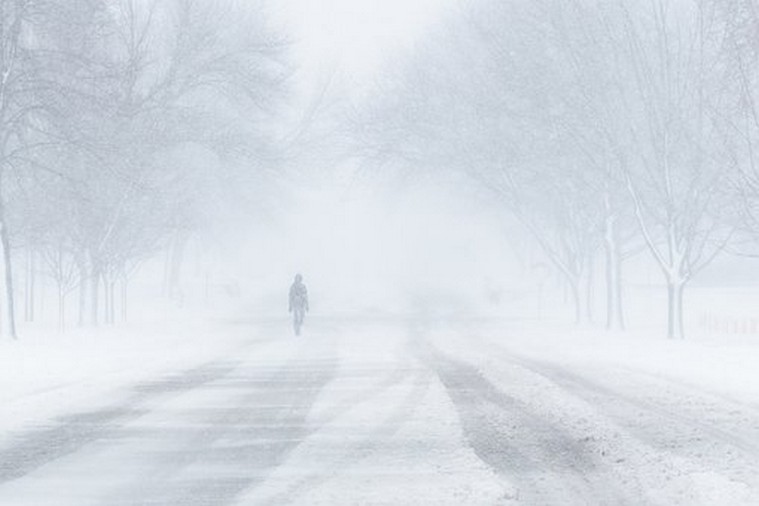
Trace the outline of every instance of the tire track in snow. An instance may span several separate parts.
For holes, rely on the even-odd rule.
[[[743,404],[666,378],[637,371],[626,370],[619,376],[617,368],[611,368],[609,377],[596,367],[593,373],[574,371],[571,367],[522,356],[497,343],[468,332],[467,341],[477,341],[478,356],[476,360],[499,378],[522,378],[543,402],[555,402],[552,416],[577,432],[585,432],[587,443],[597,448],[611,466],[626,470],[624,481],[637,482],[637,488],[656,502],[670,503],[711,504],[719,497],[733,504],[756,504],[759,497],[759,421],[752,404]]]
[[[353,464],[367,457],[382,446],[386,440],[396,434],[419,406],[429,387],[429,375],[420,372],[414,379],[409,393],[388,415],[384,417],[379,425],[362,436],[359,441],[353,442],[345,450],[339,459],[330,462],[329,470],[333,477]],[[296,481],[285,490],[275,496],[267,497],[259,503],[270,505],[284,505],[292,503],[312,489],[327,481],[331,477],[323,472],[309,474]],[[384,390],[400,381],[394,381],[385,385]],[[368,402],[372,398],[366,398],[361,402]],[[381,391],[375,391],[374,396],[378,395]]]
[[[202,363],[193,367],[164,375],[155,380],[143,381],[130,388],[134,393],[117,403],[94,410],[55,417],[51,422],[37,427],[12,433],[7,443],[0,447],[0,485],[22,477],[49,463],[78,451],[86,445],[110,435],[121,426],[139,418],[149,412],[142,404],[164,397],[179,395],[218,379],[232,372],[242,361],[221,358]],[[264,338],[246,343],[234,352],[244,353],[259,346],[274,342],[273,338]],[[80,380],[32,393],[32,395],[39,395],[82,383],[86,380]]]
[[[400,401],[398,406],[382,419],[380,423],[356,440],[345,439],[350,442],[333,455],[328,471],[321,469],[303,474],[273,493],[265,494],[263,498],[256,497],[256,487],[250,489],[251,499],[244,504],[289,504],[338,475],[352,464],[372,454],[384,441],[398,432],[406,420],[418,407],[429,387],[429,373],[408,363],[409,358],[406,354],[396,353],[393,368],[389,370],[382,368],[377,369],[353,367],[340,371],[333,381],[339,383],[339,381],[357,377],[372,377],[380,373],[381,377],[368,388],[359,390],[354,394],[334,404],[322,409],[313,419],[314,424],[310,427],[307,437],[318,435],[321,431],[329,430],[331,424],[358,407],[372,403],[387,391],[407,381],[412,381],[411,390],[405,398]],[[317,442],[317,448],[322,444]]]
[[[264,481],[269,473],[283,462],[292,451],[307,437],[311,430],[306,424],[306,418],[321,389],[333,378],[337,362],[330,359],[319,363],[305,360],[301,362],[291,362],[282,367],[272,376],[262,378],[248,377],[245,394],[235,399],[235,405],[225,408],[186,411],[183,416],[192,418],[194,426],[173,443],[174,448],[167,451],[158,450],[152,458],[155,469],[147,481],[119,492],[114,496],[128,498],[123,504],[218,505],[233,503],[240,494]],[[172,437],[173,428],[155,427],[146,431],[125,429],[123,437],[155,438],[159,440]],[[187,468],[208,469],[208,473],[186,473]],[[228,386],[235,389],[240,388],[241,383],[232,378]],[[210,387],[225,388],[223,384]],[[245,366],[237,371],[245,372]]]
[[[76,452],[89,443],[112,435],[119,427],[142,416],[148,411],[140,405],[152,399],[168,395],[177,395],[228,375],[238,366],[239,362],[222,361],[213,361],[155,381],[140,384],[136,388],[137,393],[129,397],[119,404],[92,411],[59,417],[52,426],[19,433],[13,436],[11,444],[0,450],[0,484],[22,477],[50,462]]]
[[[639,505],[645,502],[633,491],[624,489],[607,475],[602,462],[591,448],[568,431],[536,412],[528,405],[504,392],[489,381],[472,365],[445,355],[431,345],[424,337],[416,335],[417,354],[437,374],[457,409],[468,443],[480,459],[517,487],[519,497],[513,498],[531,505],[554,504],[592,504]]]
[[[735,407],[730,405],[726,408],[708,396],[681,387],[673,389],[673,385],[661,379],[655,382],[646,381],[639,375],[630,374],[636,383],[636,393],[631,393],[605,385],[557,366],[521,357],[510,356],[511,361],[532,372],[548,379],[572,395],[590,403],[640,440],[654,448],[686,458],[703,471],[717,471],[759,489],[759,419],[746,419],[747,426],[743,423],[735,423],[735,418],[728,415],[735,412]],[[708,420],[709,416],[716,417],[717,421]]]

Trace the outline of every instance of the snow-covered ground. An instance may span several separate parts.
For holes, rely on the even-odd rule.
[[[266,325],[253,325],[232,321],[221,322],[202,318],[185,318],[179,321],[132,325],[125,327],[104,327],[96,329],[77,329],[61,333],[54,329],[29,326],[23,329],[21,340],[0,340],[0,404],[2,408],[0,419],[0,443],[5,442],[11,431],[62,414],[83,410],[123,394],[122,390],[140,381],[151,379],[159,375],[200,365],[231,353],[235,348],[267,338],[261,334]]]
[[[424,332],[435,336],[440,351],[473,369],[480,379],[506,395],[513,415],[514,429],[495,433],[522,441],[516,447],[528,449],[522,457],[541,468],[540,472],[521,475],[521,490],[530,491],[528,503],[563,504],[562,498],[578,497],[577,504],[759,504],[759,371],[759,341],[746,336],[701,336],[689,341],[670,341],[639,332],[610,334],[595,330],[570,330],[525,322],[474,323]],[[551,471],[554,464],[566,459],[568,464]],[[514,468],[510,461],[504,467],[507,474]]]
[[[610,334],[523,322],[490,320],[380,321],[312,319],[303,338],[291,337],[286,321],[197,321],[190,325],[114,330],[103,333],[36,336],[1,345],[0,505],[193,504],[754,504],[759,503],[759,346],[750,336],[669,341],[638,333]]]

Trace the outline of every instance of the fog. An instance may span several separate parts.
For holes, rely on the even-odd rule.
[[[493,310],[488,290],[501,290],[505,279],[518,286],[523,283],[498,212],[478,204],[478,190],[472,185],[442,172],[436,179],[423,174],[420,178],[392,167],[382,167],[361,156],[363,149],[349,131],[357,109],[382,87],[383,72],[395,73],[401,70],[392,60],[407,57],[418,41],[454,9],[450,2],[418,2],[411,6],[390,2],[333,2],[327,6],[319,2],[293,1],[269,7],[273,19],[287,34],[293,66],[291,105],[284,110],[285,137],[295,139],[281,162],[284,178],[262,224],[256,216],[243,216],[229,239],[237,252],[226,270],[243,286],[259,310],[274,315],[281,307],[282,284],[299,271],[312,283],[319,314],[349,316],[367,313],[403,315],[421,310],[421,306],[444,304],[443,311]]]
[[[366,312],[401,315],[416,311],[423,299],[429,299],[429,306],[445,304],[445,309],[456,311],[488,304],[487,291],[497,285],[503,287],[507,278],[511,286],[520,284],[519,271],[507,237],[493,232],[501,227],[495,214],[482,214],[473,209],[473,194],[453,187],[423,187],[416,185],[400,188],[396,185],[363,182],[352,176],[341,182],[338,175],[321,179],[319,184],[298,190],[292,198],[298,201],[298,208],[278,216],[273,224],[254,227],[238,262],[245,265],[246,274],[241,277],[252,293],[261,294],[270,312],[282,311],[282,282],[300,271],[311,283],[314,310],[322,315],[337,314],[344,316]]]
[[[0,504],[74,506],[86,504],[305,504],[748,505],[759,503],[759,168],[756,161],[759,142],[759,5],[756,0],[384,0],[0,0]]]

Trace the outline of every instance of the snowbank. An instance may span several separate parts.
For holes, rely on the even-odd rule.
[[[503,347],[516,354],[577,369],[616,369],[621,374],[636,372],[664,378],[750,404],[756,404],[759,397],[759,372],[756,366],[759,362],[759,337],[748,335],[694,335],[684,340],[672,340],[661,338],[661,328],[613,333],[591,328],[571,328],[524,322],[492,323],[482,327],[479,334],[488,341]]]
[[[46,420],[64,413],[99,406],[129,393],[126,387],[157,376],[197,366],[228,354],[232,350],[267,338],[262,333],[267,326],[256,327],[258,333],[254,334],[252,325],[239,325],[232,321],[219,322],[207,319],[191,318],[180,321],[133,325],[122,327],[75,330],[63,333],[48,329],[30,326],[23,329],[22,338],[17,341],[0,340],[0,444],[16,429]],[[282,321],[282,330],[288,328]]]

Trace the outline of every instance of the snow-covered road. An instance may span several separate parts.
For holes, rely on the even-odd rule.
[[[759,504],[759,407],[755,403],[693,386],[678,379],[603,363],[588,368],[548,353],[541,359],[508,338],[508,330],[498,339],[474,325],[436,325],[395,322],[369,325],[352,322],[317,322],[300,338],[260,339],[224,357],[184,370],[176,370],[114,390],[113,396],[88,409],[75,411],[13,432],[0,447],[0,505],[44,505],[409,504],[684,504]]]

